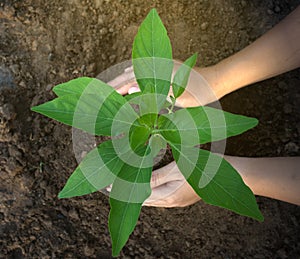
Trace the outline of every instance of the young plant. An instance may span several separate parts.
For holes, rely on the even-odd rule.
[[[109,229],[112,241],[112,256],[117,256],[127,241],[137,222],[143,203],[151,193],[150,181],[153,165],[153,160],[161,149],[168,143],[178,167],[185,178],[195,191],[206,203],[226,208],[240,214],[262,221],[263,217],[259,210],[253,193],[244,183],[241,177],[233,167],[220,156],[198,148],[199,144],[220,140],[240,134],[256,126],[258,122],[256,119],[233,114],[209,107],[197,107],[180,109],[174,112],[173,108],[176,100],[185,90],[191,70],[196,63],[197,55],[192,56],[183,63],[172,80],[173,65],[171,45],[166,30],[155,9],[152,9],[141,25],[133,43],[132,58],[135,76],[141,92],[123,97],[110,86],[103,82],[93,78],[83,77],[56,86],[52,89],[58,98],[32,108],[33,111],[40,113],[63,123],[95,135],[112,136],[111,140],[105,142],[89,152],[70,177],[63,189],[59,194],[59,198],[66,198],[88,194],[102,189],[112,184],[110,199]],[[166,101],[171,85],[173,94],[171,103]],[[168,113],[160,114],[167,107]]]

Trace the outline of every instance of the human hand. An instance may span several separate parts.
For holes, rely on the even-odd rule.
[[[163,167],[152,172],[152,175],[150,183],[152,191],[150,196],[144,201],[143,206],[164,207],[169,207],[167,208],[176,207],[183,207],[191,205],[200,200],[200,197],[197,195],[181,173],[174,161],[167,165]],[[110,185],[101,191],[108,195],[111,191],[112,185]]]
[[[178,168],[175,162],[173,162],[157,170],[153,171],[150,184],[151,184],[152,192],[148,199],[144,202],[143,206],[168,207],[182,207],[190,205],[200,200],[200,197],[196,194],[192,188],[188,183]]]

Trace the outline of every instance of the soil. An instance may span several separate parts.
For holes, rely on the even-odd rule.
[[[112,65],[130,58],[132,41],[140,23],[151,8],[156,7],[169,32],[175,58],[183,60],[195,52],[199,53],[199,66],[207,66],[215,63],[245,47],[281,20],[299,4],[298,0],[281,1],[269,0],[229,0],[167,1],[77,0],[64,1],[44,0],[0,0],[0,7],[0,221],[0,258],[111,258],[111,245],[107,224],[109,210],[108,197],[99,192],[79,198],[58,200],[57,195],[77,164],[73,151],[71,128],[31,112],[30,107],[54,98],[51,90],[54,85],[83,75],[94,76]],[[144,207],[136,228],[121,253],[119,258],[300,258],[300,207],[272,199],[257,197],[258,204],[265,218],[263,223],[199,202],[189,207],[168,209]],[[242,89],[225,97],[221,101],[224,110],[256,117],[261,121],[258,127],[240,136],[227,140],[226,154],[240,156],[300,156],[300,112],[299,107],[300,87],[300,73],[299,69]]]

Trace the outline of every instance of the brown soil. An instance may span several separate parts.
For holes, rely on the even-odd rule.
[[[0,5],[0,217],[0,258],[110,258],[111,246],[107,224],[109,208],[107,197],[100,192],[79,198],[60,200],[56,196],[76,166],[71,139],[71,128],[29,111],[30,107],[54,98],[54,94],[50,91],[55,84],[83,75],[94,76],[114,64],[130,58],[131,46],[137,28],[151,7],[156,7],[168,30],[173,45],[174,57],[183,60],[196,51],[200,56],[198,65],[205,66],[213,64],[248,45],[293,10],[300,1],[250,0],[237,1],[229,0],[170,1],[74,0],[70,1],[38,0],[1,0]],[[265,219],[263,223],[199,202],[195,205],[184,208],[165,209],[159,208],[143,208],[137,227],[122,252],[119,258],[300,258],[300,207],[261,197],[256,197]],[[228,140],[226,154],[242,156],[289,156],[300,155],[299,69],[248,87],[227,96],[221,100],[224,110],[256,117],[260,120],[259,126],[243,135]]]

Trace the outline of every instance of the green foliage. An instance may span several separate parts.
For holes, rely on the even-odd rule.
[[[104,188],[112,183],[115,179],[118,173],[121,169],[124,164],[122,160],[120,160],[115,151],[113,145],[112,141],[108,141],[103,143],[88,153],[80,164],[75,170],[68,180],[64,188],[59,194],[59,198],[66,198],[88,194],[99,190]]]
[[[160,129],[159,132],[165,139],[172,143],[179,144],[184,141],[185,145],[191,145],[204,144],[209,142],[221,140],[233,136],[238,135],[256,126],[258,122],[257,119],[225,112],[221,110],[208,107],[202,106],[200,107],[196,107],[181,109],[173,113],[160,116],[158,124]]]
[[[165,28],[155,9],[152,9],[140,26],[137,34],[134,40],[132,52],[132,59],[134,71],[138,84],[142,92],[147,93],[155,93],[160,94],[154,96],[156,100],[155,102],[159,110],[164,104],[165,98],[169,92],[173,67],[172,54],[172,49],[170,41]]]
[[[110,199],[109,229],[112,240],[112,256],[117,256],[133,231],[139,216],[143,202],[148,198],[151,193],[150,182],[154,159],[161,149],[165,148],[168,142],[171,147],[173,155],[178,167],[188,182],[199,196],[207,203],[229,209],[235,212],[262,221],[263,217],[259,210],[252,192],[244,183],[242,179],[235,169],[220,156],[195,147],[196,145],[228,138],[242,133],[256,126],[258,122],[256,119],[233,114],[209,107],[198,107],[181,109],[173,113],[173,108],[176,100],[185,90],[191,70],[196,63],[197,55],[195,54],[185,61],[171,81],[173,66],[171,45],[165,29],[155,9],[152,9],[140,27],[134,41],[132,55],[134,72],[142,93],[137,93],[124,97],[119,94],[110,86],[96,79],[82,77],[56,86],[53,90],[57,95],[56,99],[32,108],[32,110],[68,125],[75,127],[92,134],[111,136],[112,139],[103,143],[88,153],[69,178],[64,188],[59,194],[59,198],[66,198],[84,195],[100,190],[112,184]],[[171,104],[166,100],[172,84]],[[169,109],[169,114],[160,114],[165,108]]]
[[[191,70],[194,66],[196,64],[197,58],[197,54],[194,54],[183,63],[180,67],[176,73],[172,82],[172,88],[174,97],[177,98],[183,93],[185,89],[188,82],[189,77]]]
[[[123,113],[118,117],[122,117],[126,122],[133,116],[137,117],[134,111],[127,101],[110,86],[96,79],[82,77],[54,87],[54,91],[59,97],[51,101],[32,108],[32,110],[68,125],[81,129],[91,134],[100,135],[111,136],[113,122],[117,113]],[[72,85],[74,85],[74,92],[71,93]],[[121,134],[121,127],[120,131],[116,131],[115,134]]]

